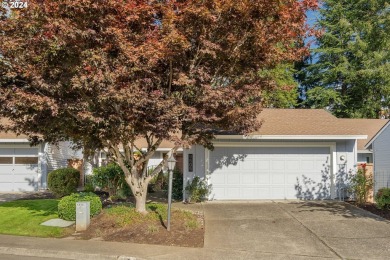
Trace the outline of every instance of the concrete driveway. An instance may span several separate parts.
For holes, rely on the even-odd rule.
[[[370,259],[390,259],[390,222],[348,204],[340,202],[317,202],[270,201],[268,202],[209,202],[204,204],[206,232],[205,239],[205,249],[211,249],[223,252],[238,259],[262,259],[266,258],[279,259]]]

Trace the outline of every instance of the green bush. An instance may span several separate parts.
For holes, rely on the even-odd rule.
[[[366,169],[364,164],[361,169],[358,169],[357,174],[353,175],[350,181],[350,190],[354,195],[356,202],[358,205],[362,205],[367,202],[369,191],[372,189],[373,185],[373,181],[372,176],[368,176],[366,173]]]
[[[173,172],[172,191],[172,198],[176,200],[182,200],[183,198],[183,174],[177,169],[176,168]]]
[[[119,196],[122,197],[126,197],[132,195],[131,190],[125,179],[125,175],[123,171],[120,166],[114,163],[111,163],[106,166],[101,167],[93,169],[92,182],[94,186],[96,186],[109,193],[109,195],[115,197]]]
[[[189,196],[189,201],[200,202],[200,201],[204,201],[210,193],[211,189],[211,185],[208,185],[206,180],[202,180],[197,176],[192,180],[191,184],[188,180],[185,190],[188,192]]]
[[[74,221],[76,218],[76,202],[80,202],[89,201],[90,203],[90,215],[91,217],[95,215],[99,214],[102,208],[102,204],[100,199],[96,194],[89,192],[84,192],[80,193],[74,193],[68,196],[63,197],[58,204],[58,215],[61,219]]]
[[[375,197],[376,205],[379,209],[390,209],[390,188],[382,188],[380,189],[379,189]]]
[[[94,192],[95,190],[94,183],[93,185],[92,179],[92,175],[87,175],[85,176],[86,178],[84,186],[84,190],[82,191],[87,192]]]
[[[75,169],[71,168],[63,168],[61,169],[55,170],[49,173],[48,176],[48,187],[51,192],[56,196],[58,197],[62,197],[68,195],[77,191],[77,188],[79,184],[80,176],[80,172]]]
[[[168,175],[163,173],[163,171],[161,171],[156,175],[155,175],[149,183],[149,185],[153,187],[152,189],[148,190],[148,192],[153,191],[151,192],[167,190],[168,188]],[[150,174],[154,169],[155,168],[151,168],[149,171]]]

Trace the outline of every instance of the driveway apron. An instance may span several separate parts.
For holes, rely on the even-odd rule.
[[[206,230],[205,239],[205,248],[232,251],[255,252],[269,254],[275,256],[295,258],[323,258],[342,259],[346,258],[355,259],[390,259],[390,222],[343,202],[323,201],[306,202],[292,201],[262,201],[260,202],[209,202],[204,205]]]

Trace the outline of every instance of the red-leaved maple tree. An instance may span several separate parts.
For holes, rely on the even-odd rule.
[[[170,140],[176,144],[172,153],[182,146],[201,144],[210,148],[214,129],[227,129],[239,133],[248,133],[261,126],[255,119],[261,108],[262,91],[273,86],[271,81],[259,76],[259,70],[271,69],[278,64],[297,60],[308,53],[302,42],[308,31],[305,25],[305,14],[308,9],[316,8],[317,0],[168,0],[29,0],[28,8],[13,11],[9,14],[4,8],[0,12],[0,116],[8,118],[12,123],[6,130],[27,134],[32,143],[70,140],[83,146],[86,151],[107,148],[125,173],[127,181],[135,197],[137,211],[146,212],[145,205],[148,183],[161,169],[167,158],[151,173],[147,171],[147,163],[163,140]],[[148,147],[139,160],[134,160],[134,153],[141,148],[134,143],[141,139],[146,140]]]

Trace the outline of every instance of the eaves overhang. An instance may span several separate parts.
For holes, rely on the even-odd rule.
[[[217,140],[218,139],[237,139],[248,140],[252,139],[257,140],[351,140],[362,139],[366,139],[369,137],[366,135],[216,135]]]

